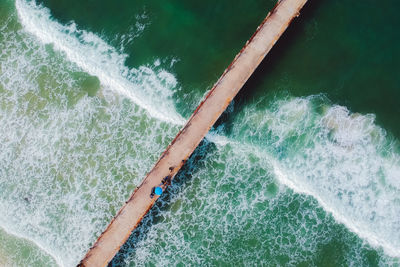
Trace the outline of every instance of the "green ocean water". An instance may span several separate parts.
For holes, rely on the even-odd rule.
[[[400,123],[400,66],[398,1],[310,1],[264,61],[177,177],[172,186],[157,203],[110,265],[117,266],[164,266],[168,265],[242,266],[246,265],[289,266],[400,266]],[[0,8],[0,264],[12,266],[75,266],[154,163],[213,84],[273,6],[275,1],[127,1],[1,0]]]

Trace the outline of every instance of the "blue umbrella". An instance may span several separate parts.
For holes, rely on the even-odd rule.
[[[155,194],[159,196],[161,195],[163,191],[161,187],[156,187],[155,190]]]

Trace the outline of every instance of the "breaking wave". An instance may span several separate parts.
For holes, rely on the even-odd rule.
[[[400,257],[400,155],[397,148],[398,142],[386,134],[385,130],[375,124],[375,116],[371,114],[364,115],[351,112],[343,106],[333,105],[323,96],[311,96],[303,98],[291,98],[275,101],[264,111],[256,111],[250,108],[244,110],[233,126],[231,137],[245,144],[250,144],[265,153],[272,165],[277,179],[297,192],[313,196],[325,210],[333,214],[336,219],[375,247],[382,247],[387,254],[396,257]]]
[[[73,21],[67,25],[61,24],[51,18],[50,10],[42,6],[37,5],[35,1],[16,0],[16,7],[19,19],[24,29],[33,35],[45,44],[52,44],[55,49],[61,51],[69,60],[88,73],[99,78],[101,83],[106,90],[110,90],[129,98],[136,104],[143,108],[152,116],[159,119],[176,124],[184,124],[184,119],[175,111],[172,99],[173,90],[177,87],[177,81],[173,75],[162,69],[157,68],[158,63],[152,67],[146,66],[142,66],[137,69],[133,68],[129,68],[125,66],[126,54],[122,54],[116,49],[108,44],[94,33],[78,29],[78,27]]]
[[[123,259],[127,264],[131,262],[169,264],[188,263],[203,264],[206,258],[215,259],[215,264],[222,264],[232,260],[243,263],[264,262],[273,259],[277,265],[299,263],[303,260],[311,260],[320,247],[329,243],[337,232],[342,233],[349,250],[345,252],[349,264],[365,264],[363,251],[370,245],[393,257],[400,257],[400,156],[397,142],[375,123],[373,115],[352,113],[345,107],[331,104],[325,96],[312,96],[301,98],[284,97],[273,100],[268,107],[249,106],[235,115],[234,124],[224,133],[210,133],[204,146],[197,153],[205,153],[197,163],[197,170],[184,173],[191,177],[185,187],[173,186],[169,209],[165,210],[148,232],[148,238],[138,241],[134,252]],[[12,18],[1,27],[0,58],[0,214],[0,227],[33,241],[55,258],[60,265],[74,266],[136,186],[177,132],[184,119],[175,111],[172,93],[178,85],[173,75],[155,66],[130,69],[124,65],[126,57],[95,34],[80,29],[73,23],[62,25],[51,18],[49,10],[32,1],[16,0],[16,10],[19,20]],[[85,85],[92,75],[98,77],[102,89],[93,96],[86,94]],[[336,221],[366,241],[369,245],[347,233]],[[244,250],[231,253],[236,243],[243,243]],[[173,250],[182,251],[178,256]]]

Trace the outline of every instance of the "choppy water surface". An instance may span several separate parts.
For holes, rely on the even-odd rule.
[[[41,4],[24,0],[4,0],[0,5],[0,265],[75,266],[172,139],[203,95],[254,29],[245,29],[263,19],[264,13],[273,3],[250,2],[241,10],[224,2],[200,6],[171,1],[160,4],[122,1],[119,5],[99,2],[87,16],[74,1],[45,1]],[[381,85],[357,86],[372,78],[357,74],[399,67],[388,56],[398,59],[398,50],[394,45],[374,58],[378,65],[363,66],[361,57],[376,49],[374,45],[353,44],[345,32],[340,45],[347,49],[359,46],[359,50],[352,51],[338,63],[310,55],[309,48],[320,54],[335,55],[313,49],[324,42],[325,34],[320,28],[332,27],[333,36],[341,30],[341,22],[335,27],[331,25],[326,9],[343,10],[341,5],[317,4],[306,9],[304,21],[286,35],[281,45],[287,52],[276,50],[246,87],[180,173],[175,182],[113,261],[113,265],[247,265],[251,264],[319,266],[334,265],[400,265],[400,153],[398,139],[398,79],[389,72]],[[225,34],[220,31],[228,22],[217,23],[217,17],[226,18],[226,13],[243,14]],[[351,65],[347,79],[339,70],[343,62],[357,57],[361,66]],[[310,78],[319,64],[325,64],[336,77],[321,71],[320,79]],[[387,105],[369,105],[368,95],[376,98],[380,89]],[[95,20],[107,5],[110,14],[120,11],[121,16]],[[372,25],[362,36],[372,37],[378,29]],[[385,41],[393,33],[390,27],[381,33]],[[372,9],[373,3],[365,2],[362,10]],[[294,37],[299,46],[288,45]],[[349,84],[353,86],[351,93],[346,94]],[[175,40],[162,45],[169,38]]]

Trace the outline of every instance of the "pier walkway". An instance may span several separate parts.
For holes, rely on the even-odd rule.
[[[153,198],[149,198],[153,187],[159,186],[165,176],[172,177],[176,174],[232,100],[248,79],[288,26],[294,17],[298,16],[300,10],[307,0],[281,0],[267,16],[251,38],[242,49],[225,71],[217,82],[194,112],[188,121],[165,151],[152,169],[133,193],[130,198],[117,214],[87,253],[78,266],[106,266],[112,259],[126,241],[132,232],[138,225],[157,199],[157,194]]]

